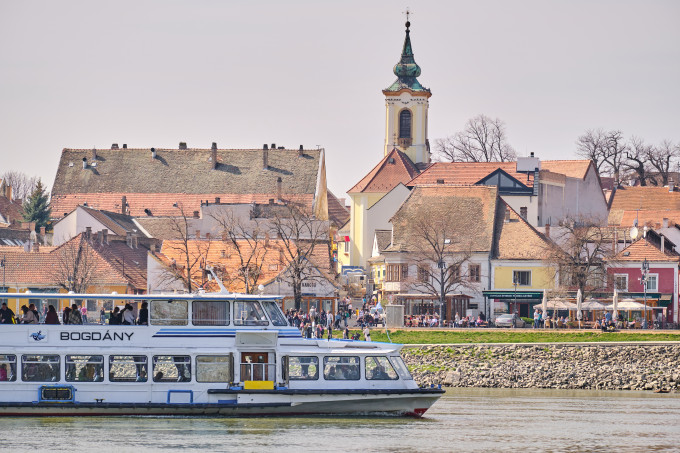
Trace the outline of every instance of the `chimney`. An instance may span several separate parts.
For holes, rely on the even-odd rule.
[[[128,231],[126,233],[126,243],[129,248],[133,248],[132,239],[132,232]]]
[[[215,199],[214,203],[216,204],[220,204],[221,198],[219,197],[215,197]]]
[[[32,251],[37,253],[38,251],[39,253],[40,245],[37,241],[33,243],[33,246]]]
[[[273,198],[271,198],[268,200],[269,204],[269,205],[273,205],[275,201]]]
[[[132,232],[132,244],[134,249],[137,249],[138,247],[138,236],[136,232]]]
[[[661,252],[664,253],[665,253],[665,238],[663,234],[660,234],[661,248]]]
[[[667,218],[663,218],[662,222],[663,222],[662,224],[663,228],[668,228],[669,226],[669,219]]]
[[[344,198],[338,198],[339,203],[344,207],[346,207],[346,198],[342,197]]]
[[[195,211],[193,211],[193,218],[197,219],[200,218],[199,213],[199,211],[197,210]]]
[[[93,161],[97,159],[97,153],[96,148],[93,148],[91,152],[91,158]],[[112,148],[113,149],[117,149],[117,145],[116,144],[116,148],[113,148],[113,145]]]
[[[96,240],[100,245],[103,244],[103,237],[102,232],[101,230],[96,233]]]
[[[195,230],[195,235],[196,239],[200,239],[201,235],[201,230]]]
[[[125,195],[123,195],[121,199],[121,213],[124,215],[128,214],[127,213],[127,199]]]
[[[545,227],[545,236],[549,238],[550,236],[550,224],[546,224]]]
[[[262,162],[263,168],[264,170],[268,169],[268,150],[265,148],[264,147],[262,154]]]
[[[87,158],[85,157],[83,157],[82,162],[82,167],[83,169],[87,169]]]
[[[277,194],[277,198],[278,200],[282,200],[282,179],[283,178],[279,177],[277,179],[277,188],[276,186]]]
[[[673,192],[675,188],[675,183],[673,179],[671,177],[668,182],[669,192]]]
[[[509,207],[506,207],[505,211],[504,222],[507,223],[510,221],[510,211]]]
[[[212,169],[216,169],[217,167],[217,146],[216,142],[213,142],[212,144],[211,151]]]
[[[211,234],[209,232],[207,233],[206,234],[206,239],[210,240],[209,239],[211,238]]]
[[[152,147],[151,150],[151,157],[153,159],[151,160],[156,159],[157,153],[156,154],[156,149]]]
[[[123,149],[127,149],[127,144],[123,144]]]
[[[187,143],[185,142],[179,142],[179,150],[186,150],[187,148]]]
[[[298,156],[300,157],[304,155],[304,149],[303,145],[300,145],[299,147]]]
[[[111,145],[111,149],[114,150],[120,149],[119,148],[119,147],[118,143],[114,143]]]
[[[102,229],[101,231],[103,244],[107,244],[107,246],[109,242],[108,235],[108,229]]]
[[[530,152],[530,157],[533,158],[534,156],[534,152]]]
[[[92,229],[89,225],[87,228],[86,226],[85,237],[90,240],[92,232]]]
[[[6,198],[10,201],[12,200],[12,187],[11,185],[7,185],[5,190],[5,194]]]
[[[266,144],[264,144],[262,149],[265,150],[269,149],[268,148],[268,145]]]
[[[273,150],[277,149],[276,148],[276,144],[274,143],[272,143],[270,148]]]

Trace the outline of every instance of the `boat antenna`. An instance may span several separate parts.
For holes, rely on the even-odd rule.
[[[205,272],[207,273],[208,277],[209,280],[214,279],[220,288],[220,292],[223,293],[230,293],[223,284],[223,283],[217,276],[215,272],[213,267],[209,265],[205,265]]]

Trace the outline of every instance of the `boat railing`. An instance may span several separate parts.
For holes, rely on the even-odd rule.
[[[242,381],[273,381],[275,377],[275,364],[259,363],[240,363],[240,375]]]

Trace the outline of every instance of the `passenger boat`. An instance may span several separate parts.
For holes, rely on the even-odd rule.
[[[20,305],[31,299],[61,299],[62,304],[84,304],[88,299],[117,304],[148,302],[149,325],[99,325],[0,324],[0,416],[146,415],[215,416],[332,414],[372,414],[421,416],[444,392],[439,388],[418,388],[400,356],[401,344],[344,340],[304,339],[297,328],[289,325],[276,297],[219,293],[157,295],[0,293],[0,299],[20,299]]]

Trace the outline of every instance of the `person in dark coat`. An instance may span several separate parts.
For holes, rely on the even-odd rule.
[[[69,306],[66,306],[63,311],[62,318],[63,324],[65,325],[69,323],[69,316],[71,309]]]
[[[58,315],[54,306],[53,305],[49,305],[49,306],[45,320],[45,324],[60,324],[59,320]]]
[[[113,311],[111,313],[110,311],[109,321],[109,325],[120,325],[122,321],[119,307],[115,307]]]
[[[148,308],[148,304],[147,302],[143,302],[139,311],[138,325],[148,325],[148,319],[149,315]]]
[[[15,314],[10,308],[9,309],[6,302],[3,302],[0,308],[0,323],[5,324],[14,324],[14,320]]]

